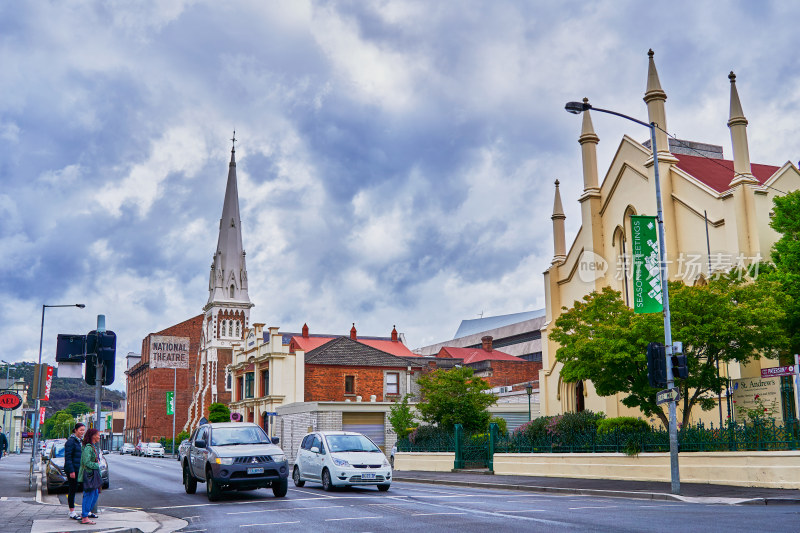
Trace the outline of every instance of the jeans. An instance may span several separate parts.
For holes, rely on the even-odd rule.
[[[75,496],[77,489],[78,484],[77,477],[77,473],[75,478],[69,476],[71,475],[67,473],[68,487],[68,505],[69,509],[74,509]]]
[[[84,491],[83,495],[82,504],[82,518],[88,517],[89,513],[93,508],[96,504],[98,499],[99,493],[99,489],[96,489],[88,491]]]

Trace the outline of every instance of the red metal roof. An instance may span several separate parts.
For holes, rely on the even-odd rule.
[[[734,178],[733,161],[721,159],[712,159],[704,157],[679,154],[674,154],[679,160],[676,166],[718,192],[724,192],[730,188],[729,184]],[[769,165],[751,164],[751,171],[755,178],[763,185],[780,167]]]
[[[403,357],[419,357],[419,355],[414,353],[400,341],[395,342],[389,339],[381,339],[359,338],[356,341],[390,354]],[[336,336],[314,336],[304,337],[301,335],[296,335],[291,338],[296,350],[301,350],[307,353],[312,350],[321,346],[334,339],[339,338]]]
[[[468,364],[486,360],[504,360],[509,361],[526,362],[523,359],[497,350],[486,351],[481,348],[470,348],[444,347],[440,351],[438,357],[442,357],[442,351],[451,357],[462,359],[464,364]]]

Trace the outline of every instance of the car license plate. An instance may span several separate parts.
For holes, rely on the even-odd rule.
[[[248,475],[253,474],[263,474],[264,472],[264,468],[262,467],[251,467],[247,469],[247,473]]]
[[[361,477],[363,481],[364,480],[374,480],[375,478],[375,473],[363,473]]]

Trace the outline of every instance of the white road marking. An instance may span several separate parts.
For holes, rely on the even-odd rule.
[[[228,512],[225,514],[229,515],[250,514],[256,513],[271,512],[287,511],[300,510],[317,509],[340,508],[344,507],[339,505],[335,505],[333,506],[328,506],[306,507],[296,507],[273,509],[267,509],[250,511],[236,512]]]
[[[445,515],[463,515],[468,513],[462,512],[441,512],[439,513],[416,513],[411,515],[414,516],[426,516]]]
[[[316,492],[312,492],[295,488],[293,488],[288,490],[301,493],[307,494],[314,495],[320,498],[336,498],[336,496],[333,496]]]
[[[300,521],[293,521],[289,522],[281,522],[265,523],[253,524],[241,525],[238,527],[252,527],[263,526],[276,525],[293,524],[300,523]]]
[[[619,506],[586,506],[582,507],[576,507],[568,508],[568,510],[592,509],[616,508]]]
[[[381,516],[368,516],[364,517],[360,517],[338,518],[333,518],[325,519],[325,521],[339,521],[350,520],[371,519],[375,519],[384,518]]]
[[[546,512],[546,510],[536,509],[530,509],[526,510],[505,510],[499,511],[497,512],[508,513],[515,513],[536,512]]]

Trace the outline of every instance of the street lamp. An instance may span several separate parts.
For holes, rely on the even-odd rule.
[[[531,382],[528,382],[525,388],[528,398],[528,405],[529,423],[532,419],[531,410],[531,397],[533,389],[532,384]]]
[[[38,446],[38,438],[40,422],[40,400],[37,396],[36,401],[36,409],[35,411],[33,447],[31,457],[31,476],[33,471],[33,466],[36,461],[37,450]],[[85,308],[85,304],[74,304],[52,305],[42,304],[42,315],[40,333],[40,340],[38,361],[38,365],[41,365],[42,356],[43,330],[46,308],[67,307],[76,307],[81,309]],[[33,391],[35,395],[39,391]]]
[[[663,217],[658,158],[658,152],[656,142],[656,122],[647,123],[624,114],[610,110],[594,107],[586,100],[582,102],[568,102],[565,106],[565,110],[573,114],[578,114],[590,110],[609,114],[621,117],[646,127],[650,129],[657,207],[657,217],[660,263],[660,279],[663,297],[663,308],[667,372],[667,388],[671,390],[674,386],[674,377],[671,357],[672,351],[671,318],[670,314],[666,249],[663,222]],[[671,490],[673,494],[680,494],[680,482],[678,462],[678,452],[676,406],[676,401],[668,401],[671,480]]]

